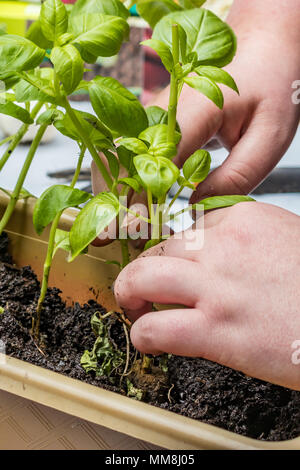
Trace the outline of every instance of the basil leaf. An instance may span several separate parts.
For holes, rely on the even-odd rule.
[[[122,18],[127,19],[130,14],[127,8],[123,5],[121,1],[117,0],[77,0],[71,11],[70,17],[75,17],[73,16],[80,15],[90,13],[101,13],[107,15],[118,16]]]
[[[168,122],[168,112],[158,106],[150,106],[145,109],[148,119],[148,126],[150,127],[154,126],[158,124],[167,124]],[[180,128],[178,123],[176,123],[176,129],[180,134]]]
[[[209,173],[211,164],[211,157],[208,151],[202,150],[198,150],[186,160],[183,166],[183,172],[185,179],[193,183],[199,183],[206,179]]]
[[[194,9],[171,13],[161,19],[154,29],[153,38],[161,41],[168,45],[170,50],[172,46],[172,24],[177,23],[184,29],[187,35],[186,58],[182,63],[191,62],[194,56],[199,65],[211,65],[219,67],[223,67],[232,61],[236,51],[236,38],[231,28],[214,14],[211,11],[201,8]]]
[[[163,16],[175,11],[183,9],[172,0],[142,0],[137,3],[137,8],[139,15],[143,17],[149,24],[153,28]]]
[[[27,39],[20,36],[6,34],[1,36],[0,37],[0,79],[4,78],[12,74],[32,69],[38,66],[42,61],[45,55],[45,51],[37,46],[32,42]]]
[[[120,166],[118,160],[114,154],[108,150],[103,150],[103,152],[108,162],[111,174],[115,180],[118,179]]]
[[[68,252],[70,252],[69,232],[60,229],[56,229],[55,236],[55,245],[53,253],[53,257],[54,257],[58,249],[62,249]]]
[[[150,146],[150,150],[155,149],[158,145],[167,143],[168,126],[165,124],[159,124],[154,126],[149,127],[143,131],[139,135],[139,139],[148,142]],[[179,132],[175,131],[174,139],[176,144],[180,143],[181,135]]]
[[[169,159],[172,159],[177,153],[177,148],[175,144],[171,143],[162,143],[157,145],[153,148],[148,149],[152,152],[154,156],[160,156],[165,157]]]
[[[135,154],[144,154],[148,152],[148,148],[145,143],[141,140],[136,138],[124,138],[120,140],[119,139],[118,144],[124,147],[129,150]]]
[[[133,176],[136,172],[133,162],[134,153],[129,150],[126,147],[120,146],[117,148],[117,152],[120,163],[127,171],[129,176]]]
[[[53,41],[66,32],[68,27],[68,15],[65,6],[61,0],[47,0],[42,3],[40,17],[40,23],[42,32],[45,37]]]
[[[14,89],[17,102],[38,101],[47,102],[55,104],[56,102],[55,91],[53,87],[53,68],[40,68],[26,74],[26,76],[30,79],[31,83],[29,83],[24,79],[20,80],[15,86]]]
[[[234,80],[229,73],[217,67],[209,66],[200,66],[195,69],[195,71],[199,76],[204,76],[217,83],[220,83],[225,85],[229,87],[238,93],[239,93],[238,87],[237,86]]]
[[[70,238],[71,252],[72,256],[71,261],[77,256],[115,219],[118,214],[120,209],[119,201],[113,193],[103,192],[94,197],[80,212],[74,222],[70,232]]]
[[[71,44],[68,44],[62,47],[56,47],[52,50],[50,58],[54,66],[54,69],[62,83],[65,90],[67,94],[71,94],[76,88],[82,80],[84,71],[84,63],[77,49]]]
[[[119,184],[124,184],[132,188],[135,192],[139,193],[141,190],[142,189],[140,184],[139,183],[135,178],[125,177],[124,178],[120,178],[118,181]]]
[[[106,57],[110,57],[117,54],[121,46],[123,41],[129,35],[129,27],[126,21],[119,17],[100,14],[84,14],[75,16],[70,19],[69,31],[75,36],[73,43],[78,47],[83,59],[90,63],[90,61],[99,56]]]
[[[88,134],[90,139],[97,148],[101,150],[112,147],[113,145],[111,138],[109,138],[101,132],[95,123],[89,118],[90,114],[74,109],[74,111],[77,117],[85,131],[86,134]],[[54,122],[56,129],[64,135],[76,141],[81,141],[81,137],[78,133],[76,128],[73,123],[68,114],[66,114],[61,118]],[[95,120],[99,122],[96,117]]]
[[[179,0],[180,5],[185,9],[191,9],[197,7],[199,8],[200,7],[204,4],[206,0]]]
[[[61,118],[62,120],[64,116],[63,114],[60,110],[54,109],[48,109],[39,115],[37,120],[36,123],[38,125],[42,125],[44,124],[51,125]]]
[[[8,101],[2,104],[0,100],[0,113],[3,114],[11,116],[27,124],[31,124],[34,122],[30,115],[30,113],[25,109],[21,107],[10,101]]]
[[[101,121],[109,128],[115,131],[120,135],[130,137],[136,137],[148,124],[147,116],[143,107],[135,96],[131,93],[116,80],[110,77],[101,77],[99,76],[92,81],[89,88],[90,97],[93,108]]]
[[[142,42],[140,43],[143,45],[151,48],[156,51],[160,58],[165,68],[170,72],[171,72],[174,66],[174,63],[172,55],[170,50],[167,45],[166,45],[161,41],[153,39],[149,39]]]
[[[29,29],[27,30],[26,37],[28,39],[38,46],[43,49],[51,49],[53,46],[53,41],[50,40],[46,38],[43,34],[41,27],[40,21],[38,20],[36,21],[30,25]]]
[[[204,95],[212,101],[222,110],[224,103],[224,98],[222,92],[216,83],[206,77],[199,77],[193,76],[184,78],[184,82]]]
[[[204,209],[205,210],[210,210],[220,208],[228,207],[232,206],[241,202],[255,202],[255,200],[248,196],[228,195],[226,196],[216,196],[204,199],[198,203],[192,205],[193,209],[200,210]]]
[[[176,181],[180,173],[176,165],[166,158],[162,157],[154,157],[148,154],[135,156],[134,159],[134,164],[145,188],[149,188],[155,197],[159,198],[165,195],[166,193]]]
[[[43,192],[43,193],[37,201],[34,208],[33,217],[33,223],[37,234],[41,234],[47,225],[51,223],[59,212],[69,207],[75,207],[87,201],[91,198],[90,194],[78,189],[73,189],[68,186],[60,185],[54,185]]]

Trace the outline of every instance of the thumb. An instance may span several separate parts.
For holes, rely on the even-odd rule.
[[[288,147],[289,142],[280,142],[276,129],[267,129],[263,126],[260,118],[255,118],[244,135],[232,149],[230,154],[222,165],[210,173],[204,182],[200,184],[192,195],[190,201],[191,204],[195,203],[204,198],[217,195],[247,195],[264,180],[276,165]]]

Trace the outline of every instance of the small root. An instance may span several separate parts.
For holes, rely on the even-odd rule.
[[[171,392],[173,389],[175,385],[173,384],[172,384],[169,390],[167,395],[169,403],[171,403],[173,400],[171,396]]]

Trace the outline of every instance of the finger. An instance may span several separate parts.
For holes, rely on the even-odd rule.
[[[196,309],[181,309],[152,312],[146,314],[138,319],[131,327],[131,340],[134,346],[141,352],[145,354],[155,354],[168,353],[181,356],[200,357],[227,364],[232,356],[232,352],[238,339],[234,329],[229,329],[223,324],[215,322],[211,316],[198,308]]]
[[[140,316],[151,309],[151,303],[174,304],[179,304],[194,307],[199,297],[199,277],[201,274],[197,263],[188,260],[177,258],[155,256],[150,258],[140,258],[127,265],[119,275],[114,286],[114,291],[117,302],[126,312],[133,322]],[[203,284],[200,283],[202,292],[207,291],[207,285],[209,282],[203,274]],[[185,273],[185,281],[184,283],[178,273]]]
[[[218,108],[207,98],[199,94],[196,90],[192,89],[185,85],[183,88],[178,107],[177,119],[181,129],[182,138],[178,148],[178,152],[173,161],[177,166],[181,167],[187,158],[200,148],[207,146],[217,133],[222,124],[223,116],[223,112]],[[198,118],[202,115],[202,119]]]
[[[216,195],[229,195],[238,194],[245,195],[250,193],[259,183],[265,179],[270,172],[276,165],[285,151],[289,143],[282,144],[281,137],[278,137],[278,131],[275,126],[272,128],[266,127],[263,119],[260,114],[255,117],[244,135],[232,149],[231,153],[222,165],[210,173],[204,182],[200,184],[190,199],[191,204],[205,198]]]

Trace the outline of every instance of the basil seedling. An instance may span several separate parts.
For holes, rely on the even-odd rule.
[[[33,218],[34,225],[38,234],[51,224],[40,297],[32,323],[32,334],[38,339],[41,312],[47,289],[52,260],[57,250],[62,248],[70,252],[69,260],[73,260],[80,254],[86,252],[88,246],[123,210],[154,227],[151,239],[146,247],[155,245],[163,239],[162,231],[163,219],[169,220],[179,214],[169,216],[169,210],[185,186],[195,190],[195,183],[200,184],[210,172],[211,158],[207,151],[199,149],[187,159],[183,167],[183,176],[173,162],[181,136],[176,117],[182,86],[191,86],[222,108],[224,99],[219,84],[223,84],[238,92],[234,79],[222,69],[235,56],[236,38],[230,27],[211,12],[202,8],[203,0],[180,0],[178,4],[172,0],[140,0],[137,5],[139,13],[153,28],[153,37],[142,44],[156,50],[170,76],[170,90],[168,111],[155,106],[145,110],[136,97],[114,78],[98,76],[89,82],[84,79],[84,62],[95,63],[99,56],[109,57],[118,53],[123,42],[129,38],[128,10],[120,0],[78,0],[73,7],[67,9],[61,0],[46,0],[42,5],[40,17],[29,29],[26,38],[7,34],[0,35],[0,77],[9,91],[0,102],[0,112],[17,118],[21,124],[17,133],[8,139],[9,144],[0,161],[1,170],[34,121],[38,128],[0,224],[0,234],[12,215],[17,201],[24,192],[23,185],[42,138],[48,126],[54,125],[58,131],[78,143],[79,151],[75,173],[70,186],[56,185],[48,188],[36,202]],[[93,197],[75,187],[86,150],[90,153],[108,187],[107,191]],[[120,198],[132,190],[138,193],[143,189],[147,192],[149,218],[132,212],[123,205]],[[83,89],[88,91],[95,115],[72,108],[67,96]],[[243,196],[210,197],[200,203],[208,210],[253,199]],[[69,233],[58,228],[61,213],[70,206],[81,209]],[[180,188],[165,210],[168,191],[176,181]],[[121,238],[124,267],[129,261],[128,240]],[[40,67],[45,56],[51,61],[52,67]],[[103,152],[108,164],[104,164],[98,153]],[[128,175],[120,178],[121,170]],[[153,211],[153,202],[159,207]],[[47,109],[40,114],[42,106]]]

